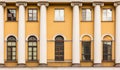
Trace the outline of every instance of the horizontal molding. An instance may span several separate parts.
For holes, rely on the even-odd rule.
[[[78,1],[83,2],[116,2],[118,0],[3,0],[1,1],[8,2],[15,2],[19,1],[32,2],[44,1],[53,2],[71,2],[75,1],[80,2]]]
[[[55,42],[55,40],[47,40],[47,42]],[[64,42],[72,42],[72,40],[64,40]]]
[[[66,62],[72,62],[72,60],[68,60],[60,61],[50,60],[46,60],[49,62],[60,62],[58,63],[63,62],[63,63]]]

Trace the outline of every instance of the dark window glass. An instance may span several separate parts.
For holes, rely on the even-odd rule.
[[[91,59],[91,42],[89,41],[83,41],[82,44],[82,60],[85,61],[90,61]]]
[[[29,9],[28,12],[28,21],[37,21],[37,9]]]
[[[13,61],[16,60],[16,38],[14,36],[10,36],[9,38],[8,36],[7,43],[7,60]]]
[[[64,38],[61,36],[57,36],[55,39],[55,60],[58,61],[64,61]]]
[[[28,60],[33,61],[37,60],[37,38],[33,36],[30,36],[28,39]]]
[[[8,9],[7,12],[7,20],[10,21],[16,21],[16,10],[14,9]]]
[[[108,61],[112,60],[112,42],[110,41],[104,41],[103,44],[103,60]]]

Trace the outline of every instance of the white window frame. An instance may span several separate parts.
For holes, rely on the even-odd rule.
[[[64,21],[64,9],[62,9],[56,8],[54,11],[54,20],[57,21]]]
[[[92,10],[89,8],[82,8],[82,16],[82,21],[92,21]],[[90,16],[89,14],[88,12],[87,14],[87,10],[90,10]],[[83,10],[85,10],[85,12],[83,13]],[[84,16],[83,14],[84,14],[85,14]],[[87,16],[88,14],[89,16]],[[89,19],[88,20],[88,18],[89,18]]]
[[[102,13],[102,21],[112,21],[113,15],[112,14],[113,12],[111,8],[103,8]],[[108,16],[109,14],[108,15],[108,10],[111,10],[111,13],[110,14],[112,15]],[[110,18],[110,16],[111,16],[111,17]]]

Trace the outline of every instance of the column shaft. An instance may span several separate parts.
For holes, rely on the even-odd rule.
[[[0,64],[4,64],[4,8],[1,4],[0,7]]]
[[[73,39],[72,52],[72,60],[73,66],[75,64],[79,65],[80,63],[80,42],[79,38],[80,34],[80,24],[79,26],[80,23],[79,18],[80,20],[79,15],[79,6],[78,5],[74,5],[73,8]]]
[[[115,54],[116,58],[115,62],[119,64],[120,64],[120,5],[117,5],[116,10],[116,53]]]
[[[41,5],[40,8],[40,61],[38,61],[42,64],[47,64],[47,39],[46,36],[47,38],[46,33],[46,29],[47,31],[46,26],[46,6],[45,5]]]
[[[24,5],[19,5],[19,16],[18,29],[18,63],[21,64],[25,64],[25,9]]]
[[[96,5],[94,9],[95,9],[94,16],[94,63],[96,64],[100,64],[101,62],[102,57],[100,56],[102,56],[102,52],[100,51],[102,51],[101,47],[102,49],[101,44],[101,10],[100,5]]]

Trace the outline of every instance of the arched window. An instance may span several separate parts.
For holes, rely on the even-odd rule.
[[[89,36],[85,35],[82,39],[82,60],[85,61],[90,61],[91,59],[91,38]]]
[[[63,37],[59,35],[59,37],[58,35],[55,39],[55,60],[58,61],[64,61],[64,38]]]
[[[7,39],[7,60],[10,61],[15,61],[16,59],[16,38],[13,36],[9,36]]]
[[[104,36],[103,41],[103,61],[111,61],[112,59],[112,38],[109,36]]]
[[[37,60],[37,38],[34,36],[30,36],[28,39],[28,59],[29,61],[33,61]]]

